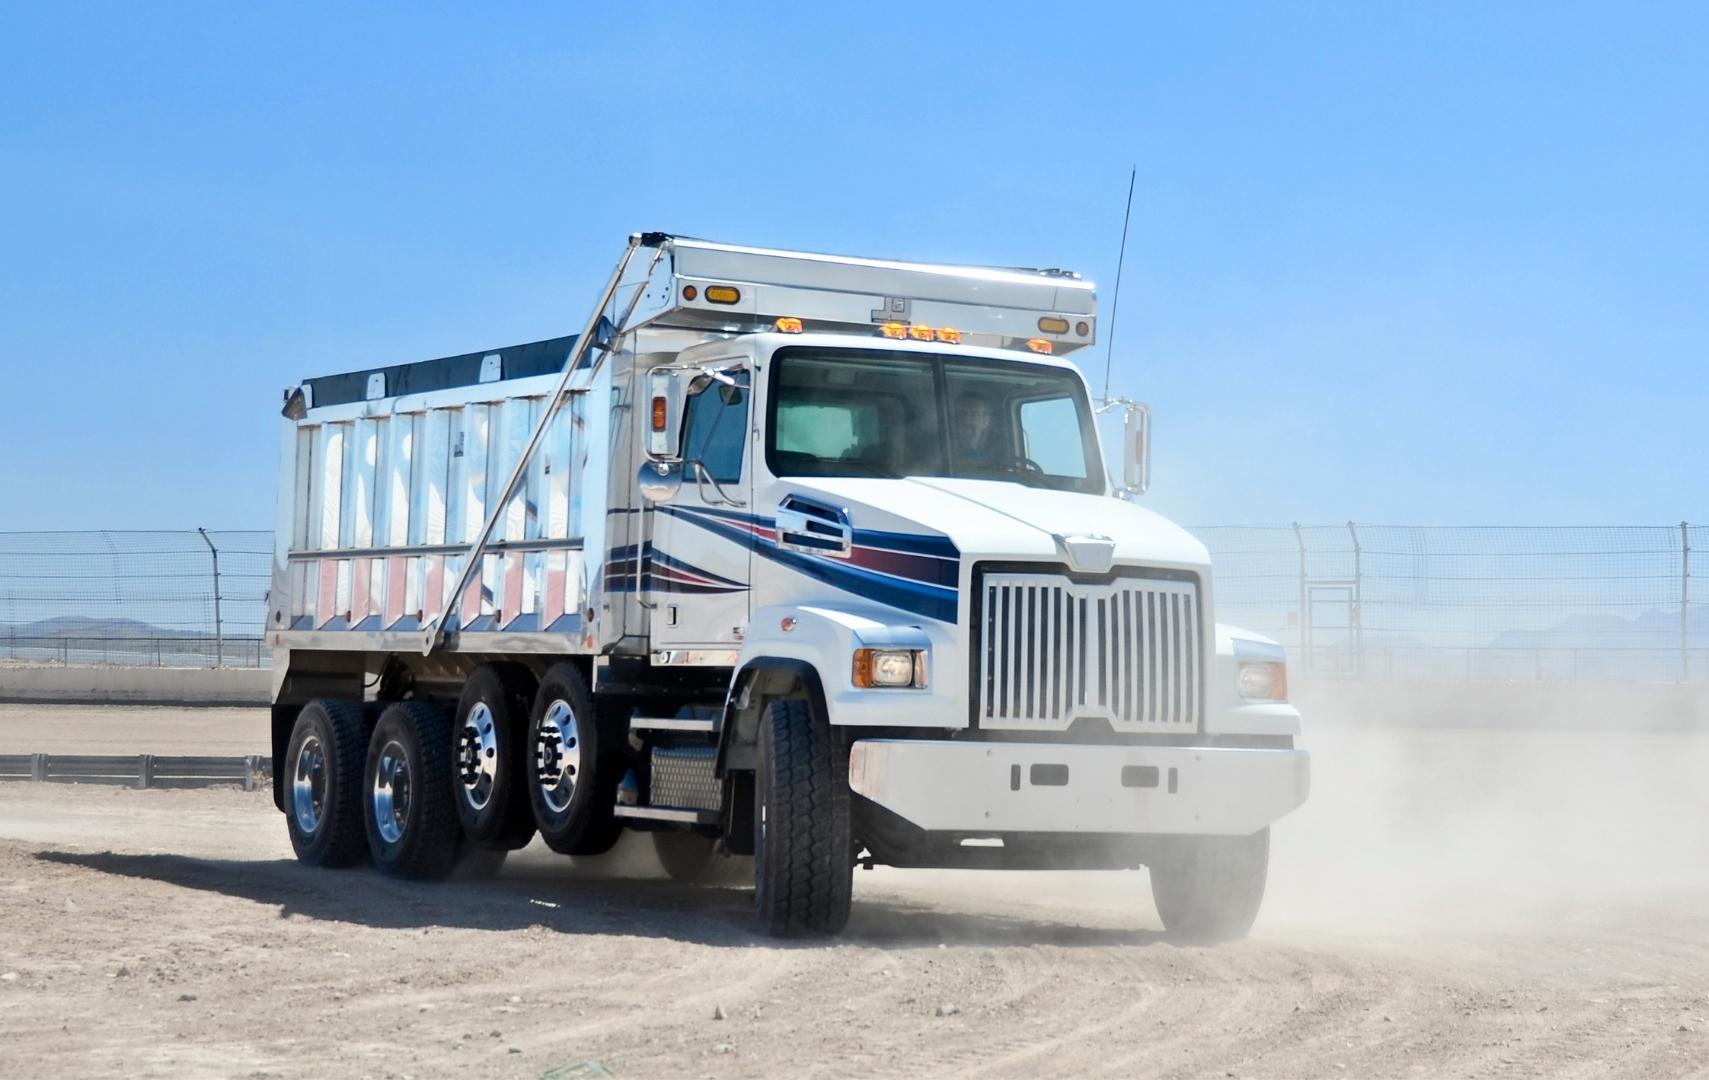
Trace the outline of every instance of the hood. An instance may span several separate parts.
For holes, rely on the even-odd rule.
[[[1011,482],[930,477],[898,479],[864,478],[796,478],[787,482],[792,489],[846,508],[856,529],[905,531],[919,526],[947,535],[964,556],[986,559],[1044,560],[1064,557],[1056,536],[1097,535],[1114,540],[1116,563],[1200,567],[1210,563],[1205,546],[1181,527],[1149,510],[1122,499],[1030,487]]]

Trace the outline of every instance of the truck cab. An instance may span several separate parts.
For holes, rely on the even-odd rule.
[[[550,394],[505,382],[448,401],[527,398],[534,439],[501,455],[496,434],[474,448],[488,474],[462,483],[487,519],[449,589],[435,581],[411,629],[427,631],[421,658],[370,635],[343,667],[372,673],[380,694],[445,712],[460,779],[446,781],[469,826],[470,777],[513,799],[508,838],[537,830],[561,851],[629,829],[654,832],[668,869],[722,854],[754,855],[757,911],[773,933],[833,932],[848,918],[856,865],[1031,869],[1150,868],[1157,909],[1172,932],[1211,938],[1244,934],[1262,901],[1270,824],[1304,802],[1310,782],[1297,711],[1287,702],[1285,656],[1275,642],[1214,622],[1214,581],[1204,545],[1140,503],[1149,472],[1149,409],[1128,400],[1098,401],[1069,355],[1096,340],[1092,287],[1066,272],[939,267],[733,247],[649,234],[636,237]],[[558,550],[550,526],[527,526],[530,482],[545,500],[560,481],[584,504]],[[288,708],[338,664],[286,652],[280,704]],[[1119,482],[1108,473],[1094,417],[1107,408],[1126,413]],[[511,700],[478,707],[466,700],[478,674]],[[280,775],[302,772],[276,722]],[[319,631],[274,644],[324,650],[335,643]],[[577,433],[550,446],[566,410]],[[629,270],[635,251],[653,254],[645,274]],[[520,491],[524,509],[500,527]]]

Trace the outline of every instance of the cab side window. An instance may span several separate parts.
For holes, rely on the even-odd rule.
[[[747,372],[729,372],[737,384],[733,386],[710,378],[705,379],[705,384],[692,390],[685,403],[682,453],[685,461],[699,461],[711,478],[722,485],[740,482],[747,439],[749,395]]]

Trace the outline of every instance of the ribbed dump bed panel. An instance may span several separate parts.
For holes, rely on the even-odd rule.
[[[1195,730],[1198,725],[1202,672],[1200,611],[1194,582],[1139,578],[1085,586],[1051,574],[992,573],[982,577],[979,635],[977,723],[987,729],[1062,730],[1081,717],[1104,717],[1116,731]]]
[[[463,569],[462,555],[474,541],[521,456],[553,382],[550,376],[445,389],[430,395],[369,402],[360,418],[334,419],[342,410],[311,409],[296,430],[294,510],[288,569],[290,597],[288,625],[291,630],[416,630],[443,610]],[[571,626],[582,606],[582,494],[579,481],[586,459],[585,396],[577,395],[557,413],[517,492],[504,508],[481,568],[450,616],[461,630],[547,631]]]

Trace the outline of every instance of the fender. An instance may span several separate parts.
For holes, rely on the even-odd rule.
[[[755,767],[754,750],[758,740],[758,712],[750,706],[760,697],[785,692],[798,685],[804,690],[817,715],[823,718],[828,717],[827,704],[820,674],[814,666],[802,659],[758,655],[734,673],[726,700],[718,737],[715,774],[721,778],[730,770],[746,770]]]

